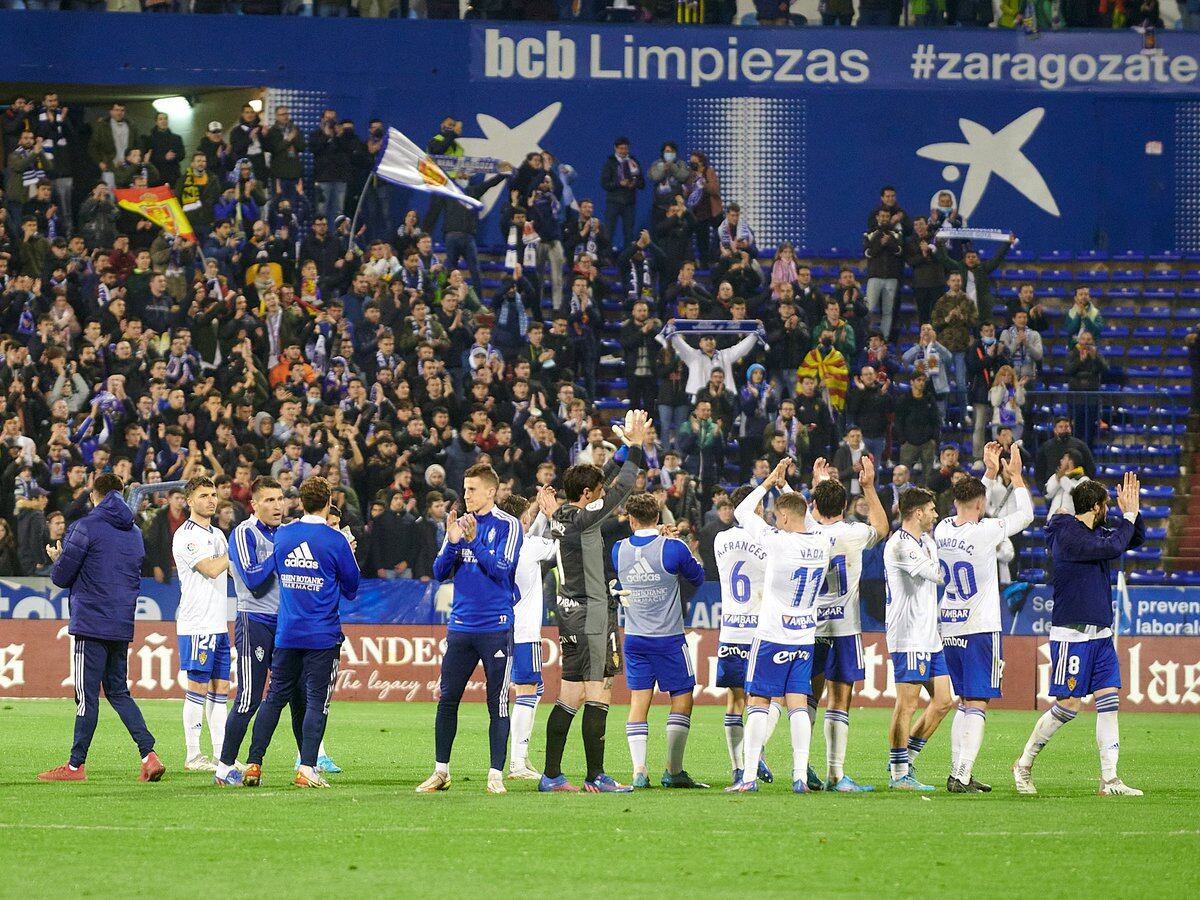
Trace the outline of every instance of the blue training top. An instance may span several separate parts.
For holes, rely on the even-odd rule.
[[[487,513],[476,515],[476,531],[473,541],[450,543],[448,535],[433,563],[433,574],[440,582],[453,578],[453,600],[448,627],[449,631],[474,632],[492,632],[512,629],[516,594],[515,577],[517,560],[523,541],[521,526],[517,519],[495,507]]]
[[[360,572],[349,542],[344,534],[326,524],[324,518],[316,515],[305,515],[300,519],[276,530],[273,554],[279,581],[280,599],[275,647],[287,649],[330,649],[342,639],[339,607],[342,600],[353,601],[356,597],[360,579]]]

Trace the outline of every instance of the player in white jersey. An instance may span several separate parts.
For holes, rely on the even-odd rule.
[[[889,518],[876,492],[874,464],[864,453],[858,479],[869,508],[869,523],[851,523],[843,520],[848,497],[846,488],[836,477],[836,469],[820,458],[814,466],[813,503],[807,522],[809,530],[830,535],[834,541],[830,563],[819,601],[813,671],[813,691],[809,699],[809,721],[815,723],[816,704],[827,688],[824,730],[827,759],[827,782],[823,785],[810,766],[808,779],[809,787],[847,793],[873,791],[873,786],[859,784],[845,774],[843,768],[848,738],[850,706],[854,683],[865,678],[861,634],[860,585],[863,553],[888,536]]]
[[[185,484],[184,493],[190,512],[189,518],[175,531],[172,544],[173,556],[181,584],[181,594],[176,623],[179,647],[181,680],[186,686],[183,722],[187,755],[185,769],[189,771],[216,771],[216,762],[200,753],[200,740],[206,711],[215,760],[220,758],[224,738],[231,657],[228,630],[228,543],[223,533],[212,524],[218,501],[215,483],[206,476],[196,476]]]
[[[511,680],[516,696],[511,718],[511,744],[509,778],[524,780],[538,780],[542,775],[528,765],[528,747],[538,704],[543,692],[541,631],[544,615],[543,579],[542,564],[556,558],[556,541],[546,537],[549,519],[557,507],[554,489],[544,485],[533,503],[518,495],[511,495],[497,505],[503,511],[518,519],[526,530],[516,565],[515,578],[518,599],[515,607]]]
[[[784,484],[793,460],[784,458],[767,479],[737,506],[734,517],[767,552],[762,600],[749,662],[745,690],[748,697],[743,781],[726,789],[730,792],[757,792],[757,767],[766,733],[770,697],[783,695],[788,709],[793,749],[793,792],[807,793],[806,775],[812,726],[807,714],[807,698],[811,691],[813,644],[815,637],[817,601],[829,562],[832,540],[829,536],[805,532],[806,507],[802,496],[795,493],[784,494],[775,502],[776,527],[772,529],[756,511],[768,490]]]
[[[943,582],[937,551],[930,531],[938,518],[934,493],[922,488],[910,488],[901,494],[898,503],[902,527],[888,539],[884,553],[887,600],[886,625],[888,646],[894,671],[896,702],[890,727],[889,788],[918,791],[933,791],[934,787],[918,782],[910,766],[953,705],[953,693],[945,662],[938,624],[938,588]],[[914,725],[912,721],[923,686],[929,693],[931,700]]]
[[[967,477],[953,486],[956,517],[942,520],[933,531],[945,587],[940,606],[939,622],[947,668],[959,701],[951,732],[952,762],[946,790],[957,793],[989,792],[991,787],[973,778],[972,769],[982,744],[988,701],[1001,696],[1002,665],[1000,596],[998,582],[998,546],[1030,525],[1034,517],[1031,494],[1023,482],[1020,452],[1012,451],[1006,469],[1011,481],[1015,512],[1007,517],[983,519],[988,492],[999,471],[1001,446],[993,441],[984,448],[985,480]]]
[[[718,569],[721,594],[721,611],[716,686],[727,689],[727,708],[725,716],[725,729],[732,770],[732,784],[742,781],[744,762],[744,723],[746,670],[757,624],[765,574],[766,552],[742,525],[736,524],[731,528],[719,533],[714,542],[714,555]],[[768,715],[768,725],[764,745],[769,742],[782,710],[781,698],[773,698]],[[749,485],[734,490],[731,500],[736,508],[753,490]],[[768,783],[773,782],[773,774],[761,756],[757,776]],[[763,512],[761,505],[755,512],[761,516]]]

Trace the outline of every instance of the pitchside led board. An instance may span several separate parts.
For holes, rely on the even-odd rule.
[[[1104,249],[1200,251],[1200,34],[1160,33],[1152,50],[1136,31],[1029,35],[991,30],[728,29],[636,26],[531,26],[481,22],[420,22],[271,19],[272,40],[255,40],[253,53],[214,53],[212,48],[244,46],[245,22],[233,17],[98,17],[85,14],[0,12],[0,81],[135,84],[268,87],[306,109],[328,104],[360,123],[375,115],[423,144],[447,114],[463,121],[466,153],[518,162],[525,152],[544,147],[577,169],[576,197],[599,196],[598,171],[617,134],[630,137],[634,155],[648,167],[667,138],[708,154],[721,176],[725,199],[740,203],[764,247],[784,240],[819,249],[859,250],[867,214],[882,184],[895,184],[908,211],[924,211],[939,188],[952,190],[972,225],[1014,230],[1031,251]],[[159,39],[169,23],[172,40]]]

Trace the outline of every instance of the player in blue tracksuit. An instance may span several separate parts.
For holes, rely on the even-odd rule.
[[[279,585],[280,596],[269,692],[257,714],[243,782],[250,787],[261,782],[261,765],[281,713],[298,688],[305,694],[305,713],[302,731],[301,760],[294,783],[302,787],[329,787],[316,768],[337,675],[342,634],[339,610],[341,602],[355,600],[361,575],[347,536],[327,524],[331,495],[329,482],[317,475],[303,481],[299,493],[305,516],[276,530],[273,554]]]
[[[419,794],[447,790],[450,785],[449,761],[457,728],[458,707],[469,678],[479,663],[483,665],[487,686],[490,756],[487,792],[506,793],[502,775],[509,734],[508,702],[514,610],[516,599],[516,566],[523,539],[519,520],[494,506],[499,479],[489,464],[472,465],[464,474],[463,500],[468,514],[457,519],[452,511],[447,520],[446,538],[433,564],[433,575],[441,582],[453,577],[453,599],[442,665],[439,699],[435,724],[435,772],[416,789]]]
[[[1116,496],[1122,516],[1112,528],[1105,524],[1109,495],[1101,483],[1088,479],[1075,486],[1071,493],[1076,515],[1061,513],[1050,518],[1045,529],[1053,563],[1054,600],[1050,630],[1051,694],[1057,702],[1039,719],[1013,771],[1018,793],[1036,794],[1030,773],[1035,758],[1061,726],[1076,718],[1085,696],[1093,695],[1097,715],[1096,739],[1100,760],[1100,796],[1140,796],[1143,792],[1125,785],[1117,775],[1119,744],[1118,714],[1121,679],[1113,632],[1114,618],[1110,577],[1112,565],[1127,551],[1142,544],[1146,529],[1139,510],[1139,483],[1135,473],[1127,472]]]
[[[54,585],[69,590],[70,619],[68,630],[74,641],[74,676],[77,708],[70,762],[38,775],[42,781],[86,781],[85,762],[98,720],[100,687],[137,745],[142,761],[140,780],[158,782],[166,770],[154,751],[155,741],[129,691],[127,677],[128,643],[133,639],[135,614],[140,587],[140,570],[144,554],[143,538],[121,496],[123,485],[119,476],[108,473],[97,476],[90,491],[94,510],[71,525],[61,543],[46,550],[54,564],[51,576]]]

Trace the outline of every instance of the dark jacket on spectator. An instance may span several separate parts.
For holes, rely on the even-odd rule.
[[[898,442],[919,445],[938,440],[941,430],[940,416],[933,391],[927,388],[922,397],[915,397],[911,392],[902,398],[896,406],[895,425],[898,438]]]
[[[1072,348],[1067,358],[1064,368],[1064,373],[1068,379],[1068,386],[1071,391],[1096,391],[1100,389],[1103,378],[1108,371],[1108,366],[1102,355],[1097,351],[1092,352],[1088,357],[1082,359],[1077,346]]]
[[[885,436],[894,405],[890,394],[878,383],[866,388],[860,388],[852,381],[847,401],[847,422],[857,425],[862,431],[864,436],[873,439]]]
[[[901,227],[896,225],[882,228],[876,226],[864,235],[864,252],[867,258],[867,278],[899,279],[903,270],[903,240]]]

